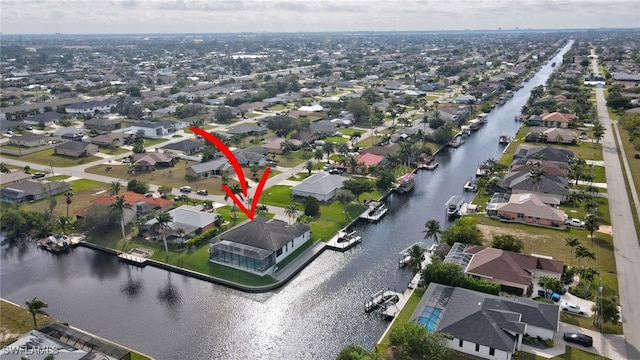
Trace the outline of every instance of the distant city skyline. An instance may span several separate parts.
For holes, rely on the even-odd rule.
[[[312,0],[81,0],[0,0],[0,29],[3,34],[48,34],[191,33],[282,32],[386,31],[405,31],[551,29],[636,28],[640,27],[640,0],[484,0]]]

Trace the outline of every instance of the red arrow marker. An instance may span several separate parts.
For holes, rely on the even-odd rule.
[[[271,168],[267,167],[255,191],[250,211],[245,207],[241,199],[236,196],[227,185],[223,185],[223,189],[227,194],[242,211],[248,216],[250,220],[254,219],[255,214],[259,198],[267,181],[270,170]]]
[[[190,128],[191,131],[203,137],[217,147],[225,155],[237,174],[244,196],[247,196],[247,186],[243,171],[237,159],[228,147],[220,140],[214,136],[199,128]],[[241,210],[247,215],[250,220],[254,220],[255,213],[259,198],[263,190],[271,168],[267,167],[256,189],[250,210],[245,207],[241,198],[238,198],[227,185],[223,185],[223,189],[226,193]]]
[[[238,177],[242,190],[244,196],[247,196],[247,186],[243,171],[237,159],[230,149],[220,140],[211,134],[199,128],[191,127],[193,128],[189,128],[191,131],[203,137],[208,141],[217,147],[226,157],[234,169]]]

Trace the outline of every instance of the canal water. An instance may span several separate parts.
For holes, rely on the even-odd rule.
[[[379,223],[359,226],[358,230],[364,239],[362,244],[345,253],[326,251],[284,287],[276,291],[260,294],[249,294],[151,267],[141,269],[118,262],[115,258],[86,248],[76,248],[67,254],[55,256],[29,245],[18,247],[2,247],[0,288],[2,298],[21,304],[37,295],[49,304],[48,313],[57,319],[138,350],[159,359],[334,359],[340,349],[352,343],[371,349],[389,324],[377,315],[364,313],[363,306],[368,297],[382,289],[404,290],[411,277],[410,271],[398,268],[399,252],[417,241],[423,241],[424,222],[433,218],[447,226],[444,204],[451,195],[472,196],[463,192],[463,184],[474,175],[478,163],[489,158],[499,159],[505,147],[498,145],[499,135],[514,135],[521,124],[513,120],[526,102],[533,87],[545,83],[554,68],[545,64],[535,76],[504,105],[496,108],[489,115],[489,122],[476,132],[459,149],[445,149],[436,156],[440,166],[434,171],[422,171],[417,174],[415,191],[407,195],[391,195],[388,199],[389,214]],[[571,47],[570,42],[548,64],[562,62],[562,55]]]

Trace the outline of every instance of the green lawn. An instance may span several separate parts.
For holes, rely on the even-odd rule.
[[[354,203],[349,204],[348,209],[349,217],[345,215],[343,206],[338,201],[332,201],[327,204],[321,204],[319,218],[310,223],[314,241],[316,240],[329,241],[332,237],[336,235],[338,231],[346,226],[364,212],[365,207]]]
[[[291,187],[284,185],[275,185],[263,191],[261,198],[260,203],[267,205],[275,206],[284,208],[292,203]]]
[[[126,153],[131,151],[123,148],[100,148],[100,152],[105,154],[112,155],[118,155]]]
[[[41,179],[40,181],[45,181],[43,180],[50,181],[59,181],[64,180],[70,178],[70,176],[66,175],[55,175],[57,176],[53,176]]]
[[[168,139],[161,138],[155,139],[145,138],[144,140],[143,147],[147,148],[148,147],[160,144],[168,141]]]
[[[54,149],[48,149],[26,155],[20,156],[15,156],[6,154],[2,154],[3,157],[14,159],[22,161],[44,165],[50,165],[54,167],[71,167],[100,160],[101,158],[94,156],[82,157],[78,158],[54,154]]]
[[[16,306],[10,303],[0,299],[0,328],[3,333],[7,335],[0,344],[0,346],[4,346],[14,341],[20,336],[32,330],[33,330],[33,321],[31,313],[25,308]],[[38,314],[36,315],[38,327],[48,323],[60,322],[59,321],[51,317],[44,315]],[[133,351],[131,351],[131,360],[148,360],[149,358]],[[40,299],[47,302],[45,297]],[[25,299],[26,301],[30,299]]]
[[[249,113],[248,113],[245,115],[249,118],[254,118],[259,116],[262,114],[251,112]]]
[[[294,151],[287,154],[280,154],[276,155],[275,160],[278,161],[278,166],[285,167],[293,167],[309,160],[316,162],[313,158],[313,152],[309,151],[305,152],[305,151],[300,150],[298,151]]]
[[[73,191],[78,191],[96,188],[99,187],[106,186],[107,184],[97,181],[86,179],[80,179],[72,181],[71,182],[70,184]]]

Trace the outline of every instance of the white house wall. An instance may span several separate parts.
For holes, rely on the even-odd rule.
[[[541,328],[530,325],[528,325],[527,328],[527,334],[532,337],[539,337],[545,340],[548,339],[553,339],[554,337],[554,330],[546,329]]]
[[[476,351],[476,344],[472,342],[468,341],[463,341],[463,346],[460,348],[459,344],[460,339],[456,338],[448,341],[447,346],[449,348],[456,351],[472,355],[480,358],[494,360],[510,360],[512,353],[506,352],[498,349],[494,349],[494,355],[490,355],[490,348],[486,346],[480,345],[479,350],[480,351]]]
[[[305,243],[310,239],[310,231],[306,231],[305,233],[295,238],[291,241],[289,241],[286,245],[282,247],[282,253],[280,256],[276,256],[275,263],[277,264],[288,256]],[[293,246],[292,244],[293,241]]]

